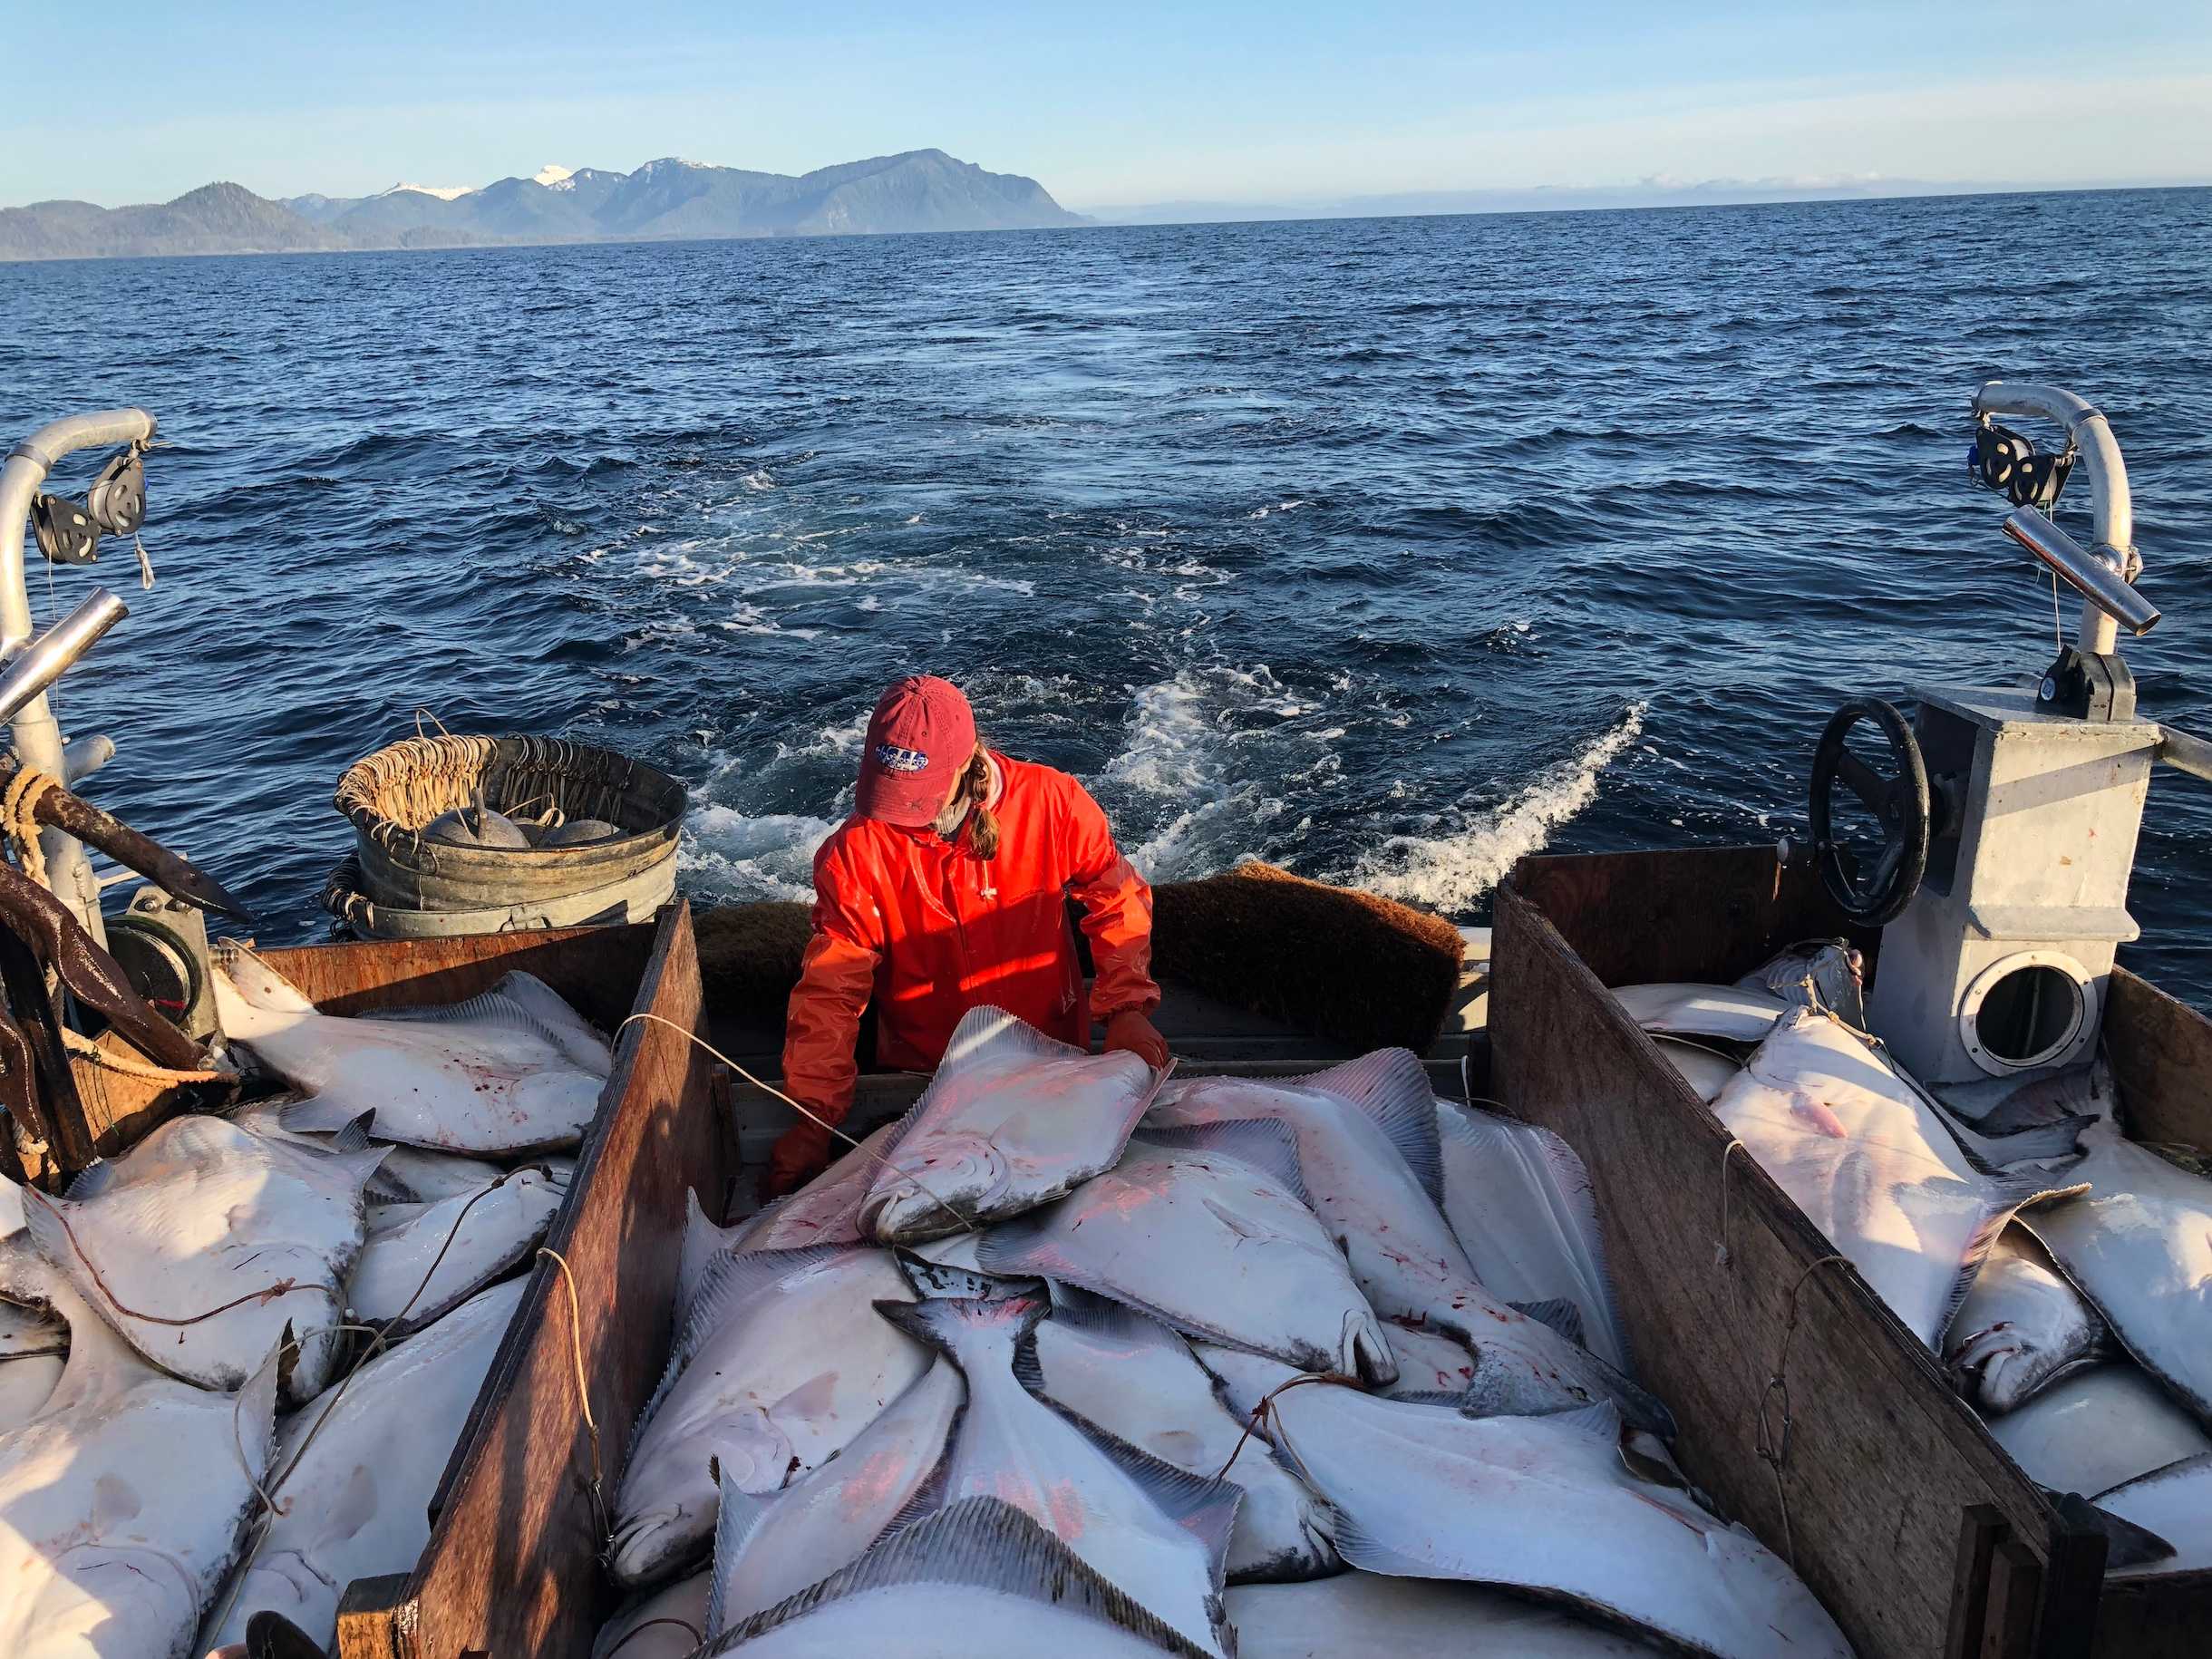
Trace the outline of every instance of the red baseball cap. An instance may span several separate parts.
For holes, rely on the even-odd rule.
[[[902,679],[887,690],[878,703],[867,732],[857,787],[857,809],[861,816],[911,829],[929,826],[936,820],[952,791],[955,780],[969,763],[977,742],[973,712],[965,695],[947,680],[921,674]]]

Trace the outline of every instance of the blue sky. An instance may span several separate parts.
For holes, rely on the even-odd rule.
[[[109,204],[167,199],[218,178],[270,195],[365,193],[398,181],[471,186],[553,162],[626,170],[664,154],[784,171],[932,144],[995,170],[1030,173],[1076,209],[1167,200],[1275,200],[1396,191],[1743,179],[2085,182],[2212,180],[2212,4],[1873,3],[1799,7],[1699,4],[1352,5],[1338,4],[1050,5],[621,4],[338,4],[106,0],[81,9],[42,7],[10,23],[17,74],[0,122],[0,206],[67,196]]]

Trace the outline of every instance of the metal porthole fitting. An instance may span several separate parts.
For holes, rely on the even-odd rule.
[[[2076,958],[2057,950],[2032,950],[2009,955],[1989,965],[1968,985],[1956,1012],[1960,1040],[1970,1058],[1985,1072],[1997,1077],[2067,1063],[2089,1046],[2097,1027],[2097,989],[2094,982]]]

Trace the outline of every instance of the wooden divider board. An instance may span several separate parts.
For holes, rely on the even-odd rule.
[[[1561,1133],[1588,1166],[1621,1307],[1643,1380],[1674,1407],[1683,1424],[1678,1451],[1688,1475],[1798,1567],[1864,1657],[1978,1654],[2088,1654],[2103,1541],[2067,1527],[1951,1389],[1939,1365],[1847,1263],[1828,1262],[1828,1243],[1775,1183],[1743,1153],[1727,1154],[1729,1136],[1528,895],[1547,895],[1576,925],[1606,915],[1664,924],[1662,935],[1616,926],[1588,943],[1615,983],[1665,978],[1726,981],[1794,939],[1838,931],[1764,849],[1524,862],[1497,897],[1491,1033],[1496,1086],[1509,1111]],[[1989,1615],[2033,1628],[2024,1646],[1985,1645],[1986,1619],[1956,1629],[1962,1517],[1977,1507],[1994,1524]],[[1780,1445],[1786,1397],[1789,1432],[1780,1470],[1761,1454],[1763,1406],[1771,1447]],[[1719,1266],[1725,1188],[1727,1265]],[[1628,896],[1608,911],[1608,890]]]
[[[438,950],[434,996],[422,997],[422,977],[370,985],[378,969],[366,964],[345,1012],[393,1000],[438,1000],[475,994],[512,966],[540,974],[611,1030],[632,1008],[607,1009],[619,986],[635,986],[635,1010],[655,1013],[678,1029],[644,1022],[622,1030],[600,1111],[579,1152],[569,1198],[546,1243],[569,1264],[581,1308],[578,1324],[558,1266],[541,1256],[464,1430],[438,1503],[430,1542],[412,1574],[355,1582],[340,1607],[337,1649],[343,1659],[461,1659],[461,1655],[585,1655],[614,1597],[597,1558],[603,1534],[589,1487],[595,1455],[577,1392],[579,1340],[586,1395],[597,1419],[597,1461],[606,1501],[613,1501],[635,1416],[671,1344],[674,1292],[687,1187],[713,1201],[725,1184],[725,1137],[712,1103],[712,1059],[681,1033],[704,1031],[697,961],[686,905],[663,911],[640,976],[619,972],[644,928],[588,929],[517,936],[510,949],[488,939],[409,943],[404,951]],[[594,1006],[580,980],[602,975]]]

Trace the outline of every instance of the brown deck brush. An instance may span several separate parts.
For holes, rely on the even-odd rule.
[[[1358,1052],[1396,1045],[1423,1053],[1436,1042],[1457,994],[1465,948],[1457,928],[1439,917],[1374,895],[1314,881],[1254,860],[1199,881],[1164,884],[1155,889],[1155,974],[1192,986],[1220,1001],[1345,1043]]]

